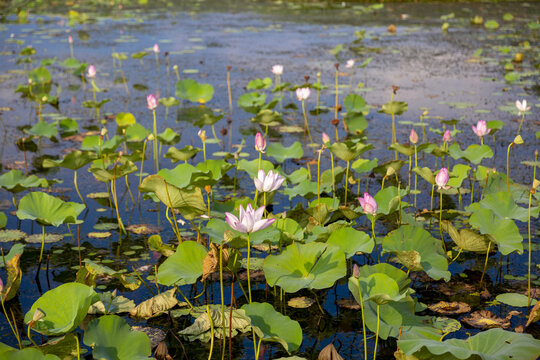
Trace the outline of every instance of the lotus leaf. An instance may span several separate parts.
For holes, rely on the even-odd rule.
[[[350,227],[344,227],[332,232],[327,241],[328,244],[332,244],[337,246],[345,253],[346,258],[350,258],[358,252],[369,254],[373,251],[374,243],[371,237],[367,234],[361,231],[356,230]]]
[[[511,194],[505,191],[506,192],[500,192],[487,194],[480,202],[472,204],[467,210],[475,212],[474,211],[480,208],[484,208],[492,210],[496,215],[504,219],[509,219],[518,220],[524,222],[528,222],[528,209],[518,206],[515,202]],[[531,216],[535,217],[538,216],[538,208],[534,209],[531,209]]]
[[[275,142],[268,144],[267,150],[267,156],[272,157],[278,162],[281,163],[288,159],[300,159],[304,154],[301,143],[296,140],[293,144],[288,147],[286,147],[280,144]]]
[[[25,245],[23,244],[17,243],[12,246],[9,251],[8,254],[3,256],[0,261],[0,268],[5,266],[12,259],[17,255],[21,255],[24,251],[24,249]]]
[[[468,174],[471,168],[467,165],[461,164],[456,164],[453,168],[448,182],[447,185],[453,188],[460,188],[463,182],[468,176]]]
[[[65,202],[60,199],[42,192],[31,192],[23,197],[19,203],[18,209],[16,213],[19,219],[23,220],[25,219],[34,220],[43,226],[47,225],[58,226],[64,223],[70,223],[77,224],[83,221],[77,220],[77,216],[85,209],[84,205],[72,202]]]
[[[0,229],[4,228],[6,226],[7,222],[7,216],[2,212],[0,212]]]
[[[486,235],[482,235],[475,232],[469,229],[464,228],[458,231],[452,224],[452,223],[444,219],[441,225],[444,231],[448,232],[453,241],[458,245],[458,247],[464,250],[469,251],[480,253],[486,253],[490,241]]]
[[[259,167],[259,163],[258,159],[248,161],[248,160],[243,159],[238,162],[237,170],[243,170],[247,172],[250,178],[256,177],[258,172]],[[260,167],[266,173],[271,170],[274,170],[274,165],[270,162],[266,160],[262,160]]]
[[[332,144],[329,148],[332,152],[335,155],[342,160],[347,161],[351,161],[355,159],[359,156],[364,152],[374,147],[370,144],[363,144],[359,142],[355,143],[351,141],[347,141],[342,143],[338,142]]]
[[[85,317],[91,305],[97,301],[99,301],[99,297],[91,287],[77,283],[65,283],[43,294],[32,306],[30,310],[25,314],[24,320],[27,325],[31,321],[37,308],[41,309],[45,314],[44,318],[36,322],[32,329],[35,331],[44,335],[57,335],[66,333],[75,329],[82,321]]]
[[[169,257],[173,255],[175,251],[174,250],[173,246],[167,244],[163,244],[160,235],[153,235],[149,237],[148,242],[148,246],[150,250],[155,251],[156,251],[167,257]]]
[[[225,308],[224,315],[224,319],[220,305],[209,305],[208,309],[210,314],[209,318],[206,306],[196,307],[194,312],[197,317],[192,325],[179,332],[179,334],[184,336],[190,341],[199,340],[205,342],[211,341],[211,326],[210,319],[211,317],[214,328],[214,337],[221,338],[223,334],[223,328],[225,328],[225,333],[228,337],[229,331],[231,328],[231,335],[234,337],[240,332],[244,333],[251,329],[251,321],[243,309],[233,309],[232,314],[232,322],[230,315],[230,308]]]
[[[485,158],[493,158],[493,153],[489,146],[485,145],[471,144],[466,150],[462,151],[457,143],[453,143],[448,149],[451,157],[457,160],[460,159],[464,159],[476,165],[480,164],[481,161]]]
[[[85,151],[74,150],[67,155],[61,160],[56,160],[44,159],[43,164],[43,168],[61,167],[73,170],[77,170],[81,168],[89,163],[96,158],[90,153]]]
[[[111,154],[115,152],[117,148],[123,141],[122,137],[116,135],[109,139],[110,140],[103,141],[100,136],[96,135],[92,135],[84,138],[81,145],[81,150],[86,151],[91,151],[97,154]]]
[[[390,115],[400,115],[407,111],[408,109],[408,105],[406,102],[398,101],[394,101],[383,104],[381,109],[380,112]]]
[[[492,210],[482,208],[475,210],[469,219],[469,223],[483,234],[488,234],[497,244],[499,249],[503,255],[507,255],[516,250],[519,254],[523,253],[523,246],[522,242],[523,238],[519,232],[519,230],[513,220],[499,218]]]
[[[49,354],[55,356],[59,356],[63,360],[76,358],[78,353],[77,348],[77,340],[73,333],[68,333],[62,337],[49,340],[47,343],[39,347],[39,350],[44,354]],[[80,354],[84,354],[88,351],[84,348],[80,350]]]
[[[37,123],[31,128],[25,131],[27,133],[31,135],[50,138],[59,136],[58,135],[57,122],[48,123],[44,121],[40,121]]]
[[[166,128],[165,130],[157,135],[159,141],[164,144],[168,145],[172,145],[180,141],[180,134],[179,134],[170,128]]]
[[[2,359],[7,360],[60,360],[60,358],[53,354],[44,354],[40,351],[34,348],[24,348],[26,349],[8,351],[1,353],[0,351],[0,355],[2,355]]]
[[[499,294],[496,298],[497,301],[511,306],[518,307],[527,307],[528,305],[528,297],[525,295],[517,293],[506,293],[504,294]],[[537,300],[533,299],[531,299],[531,305],[533,305],[534,306],[537,302]]]
[[[296,241],[300,241],[304,239],[304,230],[295,220],[288,218],[279,219],[275,222],[275,226],[281,233],[281,241],[286,244],[292,243]]]
[[[0,230],[0,243],[4,242],[8,242],[17,241],[24,239],[27,235],[25,232],[15,229],[11,230],[4,229],[6,230]]]
[[[129,142],[141,142],[145,140],[148,136],[150,132],[145,127],[141,125],[136,123],[136,124],[129,125],[126,129],[125,134],[126,140]]]
[[[296,297],[288,300],[287,304],[291,307],[296,308],[308,308],[316,302],[312,299],[307,297],[301,296],[303,297]]]
[[[129,160],[122,158],[119,162],[120,164],[113,167],[109,169],[104,168],[99,164],[100,160],[95,160],[89,170],[94,176],[98,181],[106,182],[110,182],[135,172],[138,170],[135,164]]]
[[[93,348],[93,358],[97,359],[112,360],[120,360],[124,359],[139,360],[148,359],[151,354],[150,340],[145,333],[137,331],[132,331],[130,327],[124,319],[115,315],[105,315],[90,322],[86,329],[83,340],[84,344]]]
[[[251,320],[251,324],[257,335],[264,340],[276,342],[280,343],[285,349],[289,353],[298,349],[302,342],[302,330],[298,322],[290,319],[288,316],[283,315],[275,310],[272,305],[266,303],[262,303],[252,302],[254,303],[242,305],[242,309]]]
[[[146,319],[161,315],[161,314],[166,312],[178,304],[178,301],[175,295],[176,289],[173,288],[167,291],[161,293],[149,299],[144,301],[135,307],[130,310],[130,315],[134,317],[141,318],[146,318]]]
[[[313,242],[306,244],[300,244],[296,243],[289,245],[280,255],[270,255],[266,257],[263,267],[266,278],[269,285],[273,286],[277,285],[281,287],[287,292],[292,293],[304,288],[313,289],[322,289],[330,287],[339,279],[346,275],[345,255],[339,248],[333,245]]]
[[[187,146],[180,150],[173,147],[169,148],[166,154],[165,153],[165,157],[171,159],[172,162],[175,163],[179,161],[186,161],[195,156],[199,151],[200,153],[201,149],[193,147],[194,146],[188,145]]]
[[[407,191],[402,189],[398,193],[398,188],[392,186],[388,186],[378,192],[374,197],[378,205],[377,214],[388,215],[398,210],[399,208],[399,202],[400,197],[399,194],[401,194],[401,199],[407,194]],[[402,208],[406,206],[406,204],[402,199],[401,206]]]
[[[192,241],[183,241],[177,248],[175,254],[166,259],[159,267],[157,276],[159,283],[169,286],[176,285],[194,284],[203,272],[203,261],[206,255],[207,251],[202,245]]]
[[[153,192],[161,202],[170,208],[178,209],[185,218],[191,220],[200,215],[206,213],[206,205],[203,198],[202,193],[200,188],[196,188],[189,190],[180,189],[173,185],[169,184],[159,175],[152,175],[145,178],[139,188],[140,192]]]
[[[15,297],[19,289],[22,277],[22,271],[20,267],[20,258],[22,254],[22,250],[21,253],[16,254],[6,263],[7,277],[7,281],[2,289],[0,293],[1,300],[4,302],[8,301]]]
[[[297,185],[291,188],[286,188],[283,193],[288,196],[290,200],[296,196],[301,196],[310,199],[316,197],[318,187],[316,182],[313,182],[308,179],[303,181]]]
[[[511,358],[526,360],[535,360],[540,352],[540,340],[536,340],[530,334],[521,334],[500,329],[492,329],[479,333],[464,340],[458,339],[451,339],[442,341],[422,339],[402,340],[398,341],[399,348],[408,355],[413,355],[420,360],[434,359],[438,360],[447,359],[471,360],[475,359],[490,360],[505,360]]]
[[[351,165],[351,169],[353,169],[358,174],[371,172],[378,164],[378,160],[379,159],[375,158],[371,160],[365,159],[358,159],[354,161]]]
[[[135,303],[131,300],[122,296],[113,296],[111,292],[105,293],[98,293],[100,300],[92,305],[89,309],[88,314],[109,314],[126,313],[131,311],[135,307]]]
[[[445,281],[449,281],[451,275],[448,269],[448,263],[440,240],[436,239],[427,231],[420,227],[404,225],[388,234],[384,239],[382,244],[383,248],[383,254],[387,252],[391,253],[397,256],[400,263],[406,266],[409,270],[416,271],[424,270],[433,280],[439,280],[443,277]],[[416,252],[419,258],[412,261],[408,261],[412,258],[400,256],[401,252],[412,252]]]
[[[262,94],[255,92],[247,93],[240,96],[238,100],[238,105],[245,111],[249,113],[257,114],[264,106],[266,101],[266,96],[263,92]]]
[[[197,102],[203,104],[209,102],[212,98],[214,93],[214,89],[212,85],[208,84],[200,84],[196,81],[192,79],[184,79],[177,82],[176,87],[176,96],[181,99],[187,100],[193,102]]]
[[[32,187],[48,187],[49,185],[48,180],[39,178],[35,175],[25,176],[24,173],[18,170],[12,170],[0,176],[0,187],[5,189],[11,192],[16,193],[26,190]]]

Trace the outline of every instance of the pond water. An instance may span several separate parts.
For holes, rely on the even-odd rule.
[[[453,137],[463,147],[480,142],[470,128],[481,119],[503,127],[483,140],[495,154],[481,164],[506,173],[506,151],[521,122],[514,102],[525,98],[531,106],[520,131],[524,144],[514,146],[510,153],[510,174],[514,182],[529,187],[533,179],[531,162],[538,147],[540,126],[539,47],[538,2],[373,4],[350,2],[319,2],[212,1],[172,2],[167,5],[133,7],[106,4],[97,12],[95,7],[80,8],[70,16],[66,7],[31,9],[27,19],[8,14],[0,25],[0,114],[3,124],[0,152],[2,174],[13,169],[64,182],[51,187],[51,194],[79,202],[73,183],[73,171],[61,168],[44,169],[42,165],[44,158],[58,159],[81,146],[82,137],[48,139],[44,137],[19,144],[38,119],[36,105],[13,90],[28,83],[27,70],[38,67],[43,59],[57,58],[48,66],[53,78],[53,95],[59,89],[57,109],[47,104],[42,107],[43,121],[77,120],[80,133],[101,131],[106,126],[110,137],[117,133],[116,114],[132,113],[138,123],[151,130],[153,119],[145,98],[150,93],[162,98],[175,96],[176,66],[180,80],[188,78],[214,86],[214,96],[205,107],[225,116],[214,125],[219,144],[210,140],[206,145],[206,157],[218,159],[245,140],[246,160],[258,158],[253,146],[255,134],[266,127],[250,120],[254,117],[237,105],[251,79],[270,77],[275,82],[272,65],[283,64],[282,82],[300,86],[319,82],[324,86],[317,104],[315,89],[306,103],[313,141],[320,144],[321,133],[327,132],[334,142],[335,64],[339,64],[337,97],[340,106],[347,95],[355,93],[365,99],[367,128],[363,133],[374,147],[361,155],[363,159],[377,158],[380,165],[394,159],[394,152],[387,149],[392,143],[392,116],[378,111],[390,100],[406,102],[409,110],[396,117],[397,143],[408,144],[411,128],[416,129],[423,142],[440,144],[444,129],[459,130]],[[148,235],[132,233],[121,235],[115,229],[106,239],[89,239],[88,233],[104,230],[95,224],[116,224],[114,209],[85,196],[109,190],[104,183],[96,180],[86,166],[78,171],[78,185],[89,207],[78,217],[85,222],[70,229],[76,235],[72,239],[66,227],[46,227],[47,232],[67,235],[62,241],[44,245],[47,262],[35,278],[40,243],[26,246],[21,261],[23,274],[18,296],[9,303],[22,325],[22,317],[42,293],[66,282],[75,281],[80,256],[127,273],[139,268],[143,278],[153,281],[154,265],[164,262],[164,256],[148,249]],[[268,302],[301,324],[304,338],[296,356],[313,359],[331,341],[345,359],[363,359],[362,321],[358,310],[340,307],[337,300],[352,299],[345,276],[333,286],[317,292],[324,314],[315,305],[303,310],[286,306],[262,278],[255,281],[253,296],[259,302]],[[526,292],[527,250],[522,254],[492,255],[488,261],[487,289],[469,288],[464,283],[479,283],[485,255],[466,253],[448,267],[455,289],[441,290],[441,285],[418,274],[413,278],[414,296],[427,305],[442,300],[468,302],[474,310],[487,309],[505,318],[511,308],[494,301],[495,295],[513,289]],[[310,147],[303,129],[302,108],[293,91],[273,92],[266,88],[267,100],[281,93],[284,97],[274,109],[283,114],[283,126],[269,126],[267,143],[302,144],[303,156],[283,161],[282,168],[286,174],[307,166],[316,182],[318,147]],[[158,226],[163,242],[175,244],[177,239],[166,217],[164,206],[147,199],[137,204],[138,171],[129,176],[133,202],[123,179],[118,179],[118,208],[125,225],[146,224]],[[181,100],[179,106],[159,106],[156,110],[158,133],[169,127],[181,136],[174,148],[203,147],[194,122],[200,118],[201,105]],[[61,64],[71,56],[68,35],[73,37],[73,56],[82,62],[96,66],[97,100],[111,99],[99,109],[103,122],[96,121],[95,110],[82,105],[93,98],[92,86]],[[246,172],[239,172],[237,187],[232,169],[213,189],[215,205],[234,196],[254,197],[255,187]],[[32,221],[17,219],[14,204],[25,195],[0,191],[0,208],[8,217],[6,229],[19,229],[29,234],[41,234],[41,227]],[[208,358],[209,343],[181,341],[169,334],[169,353],[177,358]],[[171,322],[165,315],[145,322],[126,317],[131,325],[145,325],[178,331],[190,325],[193,320],[184,316]],[[271,211],[275,214],[308,204],[313,198],[276,193]],[[144,285],[131,292],[117,281],[100,283],[99,291],[118,289],[122,295],[138,303],[154,295]],[[349,185],[349,191],[375,193],[381,189],[382,175],[359,174],[360,184]],[[233,358],[253,359],[253,343],[247,335],[233,339]],[[210,282],[196,304],[220,303],[219,281]],[[270,359],[288,356],[279,343],[264,342],[262,357]],[[431,187],[419,177],[419,209],[429,209]],[[17,343],[4,316],[0,320],[1,341],[15,347]],[[396,340],[379,341],[378,358],[393,358]],[[418,165],[439,169],[442,161],[422,152]],[[381,239],[396,226],[393,220],[377,222],[376,233]],[[354,255],[348,267],[349,275],[354,264],[375,264],[374,256]],[[148,143],[144,173],[155,174],[151,142]],[[444,195],[444,207],[460,210],[457,195]],[[532,252],[533,286],[538,287],[538,251]],[[463,325],[452,337],[465,338],[480,331]],[[188,222],[179,229],[186,239],[196,239],[196,232]],[[399,155],[406,164],[400,169],[401,186],[407,187],[408,157]],[[183,286],[184,294],[193,297],[204,289],[199,281],[196,286]],[[533,250],[537,250],[540,226],[535,218],[532,225]],[[370,234],[372,225],[364,216],[355,221],[358,228]],[[348,135],[342,124],[346,107],[339,114],[338,137],[343,141]],[[19,53],[29,45],[36,50],[28,64]],[[330,169],[330,151],[322,153],[321,171]],[[525,322],[527,311],[511,319],[511,329]],[[527,222],[516,222],[526,246]],[[237,284],[234,293],[238,306],[246,302]],[[526,330],[540,340],[540,328],[534,323]],[[233,109],[230,115],[227,85],[228,66]],[[162,156],[159,167],[173,169],[176,165]],[[435,238],[439,237],[437,214],[431,232]],[[314,295],[306,289],[285,298]],[[158,65],[151,48],[154,44],[159,44]],[[189,163],[203,162],[203,152],[199,152]],[[484,18],[481,25],[470,24],[475,15]],[[214,357],[221,355],[220,342],[215,341]],[[14,243],[0,243],[5,255]],[[204,126],[209,140],[214,138],[211,126]],[[463,205],[469,205],[471,193],[463,194]],[[131,56],[142,51],[149,53],[140,60]],[[392,175],[385,186],[398,186]],[[354,69],[345,66],[347,60],[355,59]],[[231,299],[230,279],[224,297]],[[373,335],[367,343],[371,354],[374,344]],[[460,161],[446,159],[450,169]],[[490,20],[497,20],[498,28],[489,28]],[[513,61],[518,52],[523,55],[523,61]],[[345,162],[337,159],[335,163],[345,169]],[[352,207],[357,207],[356,198],[349,198]],[[170,146],[162,145],[161,154],[165,154]],[[132,152],[122,144],[117,150]],[[264,251],[254,253],[261,258],[267,255]],[[410,193],[403,200],[413,203]],[[426,309],[420,315],[435,315]],[[339,188],[338,197],[343,200],[343,190]]]

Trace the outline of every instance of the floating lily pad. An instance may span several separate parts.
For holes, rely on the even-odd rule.
[[[90,238],[98,239],[102,239],[110,237],[112,234],[109,232],[90,232],[86,235]]]
[[[429,305],[428,307],[431,311],[445,315],[453,315],[465,313],[471,311],[471,307],[467,304],[462,302],[451,302],[441,301],[434,304]]]
[[[28,235],[24,232],[19,230],[13,229],[15,230],[0,230],[0,242],[7,242],[18,241],[23,239]]]
[[[496,298],[497,301],[511,306],[518,307],[527,307],[528,305],[528,297],[525,295],[517,293],[506,293],[504,294],[499,294]],[[531,305],[535,305],[538,301],[534,299],[531,299]]]
[[[140,235],[144,235],[155,234],[160,232],[160,228],[154,225],[150,224],[134,224],[126,227],[127,230],[133,233]]]
[[[46,233],[45,236],[44,242],[47,243],[54,243],[62,240],[64,236],[60,234],[56,234]],[[32,234],[34,235],[27,236],[25,240],[28,243],[42,244],[42,234]]]
[[[307,297],[294,297],[296,298],[289,299],[287,304],[291,307],[296,308],[307,308],[314,304],[316,301],[312,299]]]
[[[482,329],[501,328],[505,329],[510,327],[510,318],[502,318],[498,317],[489,311],[487,310],[480,310],[472,313],[468,316],[461,319],[461,321],[473,327]]]

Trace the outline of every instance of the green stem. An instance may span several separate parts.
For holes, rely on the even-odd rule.
[[[345,191],[344,204],[346,207],[347,203],[347,199],[348,183],[349,167],[350,161],[347,161],[346,170],[345,187]]]
[[[332,182],[333,196],[335,196],[335,180],[334,167],[334,163],[333,154],[334,153],[330,152],[331,158],[331,166],[332,178]]]
[[[308,123],[306,110],[305,107],[305,100],[302,100],[302,108],[304,119],[304,123],[305,129],[303,130],[307,131],[310,141],[311,144],[313,144],[313,142],[309,127]]]
[[[532,306],[531,305],[531,250],[532,252],[531,245],[531,206],[532,196],[535,188],[531,188],[529,195],[528,210],[528,293],[528,307]],[[533,185],[536,178],[536,167],[538,152],[535,152],[535,156],[533,174]]]
[[[318,206],[318,219],[320,225],[321,223],[321,218],[320,199],[320,162],[322,151],[323,153],[324,146],[319,150],[318,154],[317,171],[317,186]]]
[[[14,325],[16,326],[16,324],[13,325],[12,324],[7,313],[4,303],[4,296],[2,295],[0,295],[0,301],[2,305],[3,310],[9,325],[18,342],[20,350],[21,349],[23,348],[22,345],[20,338],[17,331],[15,331]]]
[[[219,261],[220,275],[220,290],[221,300],[222,322],[222,338],[223,342],[222,347],[222,360],[224,359],[225,355],[225,345],[226,337],[225,316],[224,298],[223,283],[223,254],[222,256],[223,250],[223,243],[220,247]],[[232,308],[232,303],[231,306]]]
[[[155,172],[156,174],[159,170],[158,150],[158,146],[157,129],[156,115],[155,108],[153,111],[153,134],[154,138],[153,143],[154,156],[155,168]]]
[[[484,277],[487,266],[491,244],[491,241],[489,241],[488,246],[488,250],[487,248],[486,255],[484,265],[484,266],[480,282],[480,286],[481,285],[483,281],[483,277]]]
[[[86,204],[78,188],[77,177],[77,170],[74,170],[74,185],[77,193],[79,197],[85,206],[86,206]]]
[[[414,213],[416,217],[417,203],[417,174],[415,171],[415,175],[414,194]],[[417,148],[415,143],[414,147],[415,163],[415,168],[419,167],[418,166],[417,161]]]
[[[362,295],[360,283],[358,277],[357,279],[357,283],[360,301],[362,320],[363,333],[364,347],[364,359],[368,360],[367,359],[367,338],[366,334],[365,317],[363,303],[363,297]]]
[[[214,325],[213,320],[210,313],[209,307],[210,306],[206,305],[206,310],[210,323],[211,329],[210,350],[208,358],[208,360],[211,360],[212,358],[213,349],[214,343]],[[223,318],[222,321],[224,320]]]
[[[250,241],[250,233],[247,233],[248,242],[247,255],[247,272],[248,292],[248,300],[251,305],[252,299],[251,292],[250,273],[250,246],[251,242]]]
[[[444,245],[444,241],[442,231],[442,210],[443,206],[442,197],[442,189],[439,189],[440,197],[440,203],[439,220],[439,224],[440,236],[441,240],[443,243]]]
[[[32,342],[32,343],[35,347],[39,347],[34,341],[31,337],[31,328],[29,325],[28,328],[27,336],[30,342]]]
[[[507,159],[506,163],[507,169],[506,183],[507,187],[507,192],[509,192],[509,156],[511,147],[515,144],[514,143],[515,142],[510,143],[507,149]]]
[[[42,242],[41,247],[39,261],[39,265],[37,266],[40,266],[42,261],[42,257],[44,248],[45,238],[45,226],[42,226]]]
[[[77,359],[80,360],[80,346],[78,336],[75,332],[74,336],[76,341],[77,355]]]
[[[380,306],[381,305],[377,304],[377,322],[376,333],[375,342],[373,359],[375,360],[376,358],[377,349],[378,345],[378,341],[380,322]]]
[[[372,230],[372,237],[374,242],[376,254],[377,256],[377,262],[380,263],[380,259],[379,254],[378,247],[375,234],[375,215],[373,215],[371,216]]]
[[[143,143],[143,148],[141,162],[141,166],[139,176],[139,188],[141,185],[142,181],[143,167],[145,159],[145,154],[147,142],[148,141],[146,138],[145,141]],[[140,200],[140,196],[141,192],[139,192],[138,198],[138,202]]]
[[[516,136],[520,134],[520,132],[524,119],[525,115],[524,111],[522,114],[522,118],[520,122],[520,124],[518,128],[517,134]]]

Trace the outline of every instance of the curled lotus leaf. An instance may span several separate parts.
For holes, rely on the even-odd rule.
[[[150,318],[161,315],[178,304],[178,301],[175,295],[175,289],[171,289],[153,297],[141,303],[135,307],[129,312],[131,316],[139,318]]]
[[[8,261],[6,265],[7,275],[7,281],[1,291],[0,296],[3,302],[8,301],[15,297],[19,289],[22,277],[22,271],[20,267],[20,260],[21,254],[16,254],[12,259]]]
[[[459,246],[458,247],[464,250],[479,253],[486,253],[490,241],[486,235],[479,234],[472,230],[466,228],[457,230],[450,221],[443,220],[441,225],[443,230],[447,232],[455,243]]]
[[[60,199],[42,192],[31,192],[26,195],[20,200],[17,212],[16,213],[19,219],[23,220],[24,219],[35,220],[41,225],[50,225],[58,227],[60,225],[64,223],[72,223],[77,224],[82,222],[76,218],[85,208],[85,206],[81,204],[72,202],[65,202]]]
[[[170,147],[165,155],[165,157],[170,159],[174,163],[181,161],[186,161],[190,159],[196,155],[197,153],[201,151],[201,149],[194,147],[190,145],[188,145],[182,149],[178,149],[174,147]]]
[[[345,360],[340,355],[333,344],[334,343],[330,343],[322,349],[318,356],[318,360]]]

